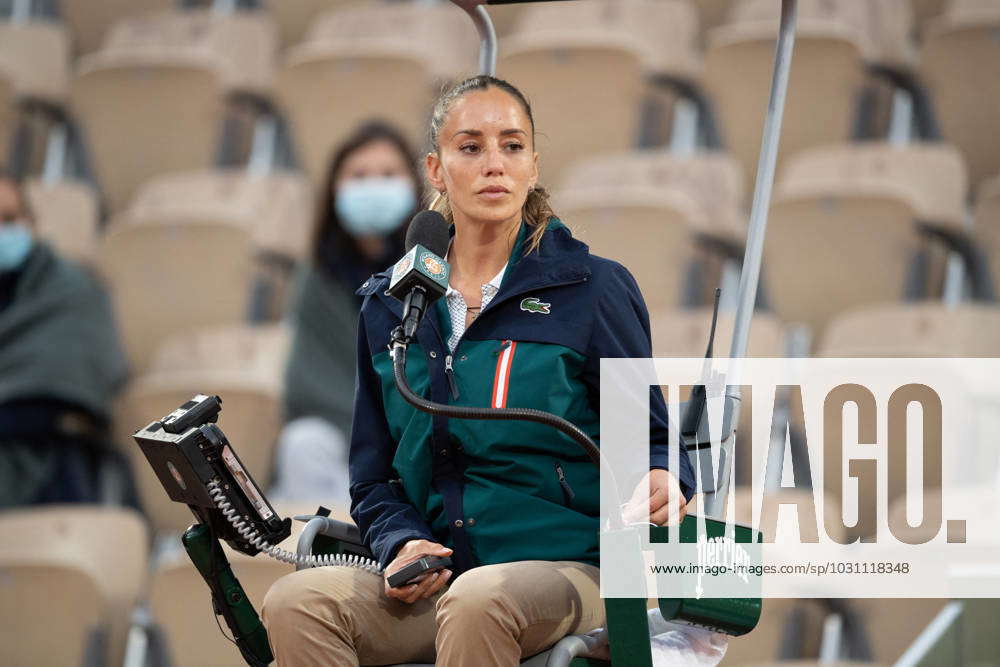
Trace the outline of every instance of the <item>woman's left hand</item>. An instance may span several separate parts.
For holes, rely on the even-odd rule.
[[[631,523],[644,520],[645,508],[648,500],[649,522],[659,526],[678,524],[685,517],[687,501],[681,491],[678,480],[671,472],[661,469],[652,469],[638,484],[631,498],[623,507],[623,518],[626,522]]]

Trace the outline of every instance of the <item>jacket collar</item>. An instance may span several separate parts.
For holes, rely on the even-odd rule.
[[[526,255],[523,248],[527,242],[529,227],[522,222],[517,239],[512,250],[500,289],[499,297],[576,281],[586,280],[591,273],[587,263],[588,246],[573,237],[569,230],[556,216],[549,218],[539,249]],[[389,266],[384,270],[371,276],[355,293],[362,296],[374,293],[382,294],[387,286],[393,267]],[[387,297],[388,301],[398,304],[392,311],[399,313],[402,309],[397,300]],[[454,226],[450,226],[449,233],[454,235]]]

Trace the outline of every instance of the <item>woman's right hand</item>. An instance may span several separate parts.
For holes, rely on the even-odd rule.
[[[399,550],[396,556],[386,567],[384,573],[384,588],[387,596],[401,601],[410,604],[420,599],[430,597],[447,584],[452,575],[452,571],[447,569],[438,570],[425,575],[416,583],[392,589],[388,584],[388,577],[408,564],[424,556],[430,555],[443,557],[452,555],[452,550],[440,544],[421,539],[407,541]]]

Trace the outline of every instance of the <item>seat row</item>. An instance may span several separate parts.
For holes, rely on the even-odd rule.
[[[807,324],[817,341],[833,317],[852,308],[883,302],[942,298],[953,252],[963,257],[973,300],[990,301],[996,285],[991,271],[1000,265],[1000,174],[982,188],[971,229],[966,224],[966,173],[959,153],[948,144],[926,143],[899,147],[873,142],[808,150],[789,162],[779,175],[771,210],[765,254],[762,300],[784,322]],[[68,255],[96,267],[111,287],[129,355],[135,368],[146,368],[159,342],[195,322],[204,327],[280,317],[294,266],[307,257],[311,232],[312,190],[304,178],[285,171],[260,176],[237,169],[171,173],[144,183],[129,206],[98,233],[95,193],[79,183],[30,182],[28,190],[41,234]],[[739,164],[728,154],[708,151],[681,158],[658,150],[607,155],[576,163],[553,195],[554,211],[598,254],[620,261],[634,273],[652,311],[710,303],[714,287],[724,286],[723,302],[732,305],[746,230],[746,190]]]
[[[98,178],[112,211],[122,210],[140,183],[161,172],[210,166],[219,141],[226,100],[234,95],[273,99],[292,125],[298,159],[316,184],[332,146],[360,119],[380,115],[404,128],[414,140],[422,143],[426,112],[439,84],[475,71],[476,38],[468,18],[456,6],[398,3],[341,9],[316,17],[302,41],[287,51],[277,69],[278,30],[266,13],[242,12],[224,16],[208,10],[153,14],[121,20],[108,31],[100,49],[80,59],[74,76],[68,75],[68,42],[58,26],[46,23],[5,24],[0,57],[8,61],[7,97],[68,104],[81,123]],[[681,135],[679,98],[696,103],[698,135],[708,143],[724,144],[737,156],[747,182],[752,183],[767,97],[778,5],[768,0],[740,0],[731,4],[726,22],[710,31],[704,56],[698,44],[698,14],[691,4],[677,0],[606,0],[568,5],[544,4],[522,9],[501,45],[498,73],[527,90],[535,106],[544,181],[559,182],[568,165],[584,156],[631,147],[659,121],[673,120],[676,135]],[[926,111],[914,76],[926,79],[940,115],[941,134],[959,147],[968,163],[973,188],[1000,169],[992,126],[1000,100],[993,63],[1000,62],[991,33],[1000,22],[1000,7],[975,0],[959,0],[927,29],[918,65],[909,37],[908,4],[895,0],[868,3],[803,1],[782,144],[783,160],[802,149],[870,133],[892,106],[878,92],[902,90],[913,97],[913,108]],[[657,96],[668,99],[669,109],[644,119],[640,109]],[[920,135],[934,136],[939,128],[927,114],[918,115]]]

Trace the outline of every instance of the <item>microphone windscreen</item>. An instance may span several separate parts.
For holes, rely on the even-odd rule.
[[[447,221],[440,212],[427,210],[418,213],[409,224],[405,240],[405,251],[409,252],[417,243],[441,258],[445,257],[450,239]]]

